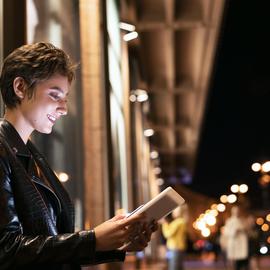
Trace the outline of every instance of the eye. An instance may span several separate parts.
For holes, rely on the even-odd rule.
[[[54,100],[57,101],[61,99],[61,97],[58,93],[52,92],[48,94],[50,95],[49,96]]]

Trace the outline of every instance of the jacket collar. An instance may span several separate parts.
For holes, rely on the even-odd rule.
[[[0,134],[4,136],[6,141],[17,156],[27,157],[31,158],[31,154],[27,146],[23,141],[16,129],[15,129],[11,123],[10,123],[5,119],[0,119]]]
[[[8,152],[10,153],[10,150],[16,152],[16,156],[19,157],[20,155],[20,160],[28,160],[30,164],[27,168],[31,167],[31,162],[35,159],[38,164],[42,170],[45,176],[48,180],[54,191],[55,192],[51,193],[57,196],[56,200],[59,201],[58,198],[62,204],[59,208],[63,207],[61,213],[61,220],[63,220],[63,223],[61,223],[61,231],[66,232],[74,232],[74,209],[73,204],[70,199],[67,193],[59,181],[56,177],[54,173],[43,157],[35,147],[29,139],[26,146],[16,130],[8,121],[4,119],[0,119],[0,143],[3,139],[7,145],[11,148]],[[21,167],[16,165],[17,159],[13,159],[13,155],[11,155],[11,158],[14,170],[17,174],[18,178],[24,181],[24,177],[23,176],[25,171],[22,172]],[[27,171],[29,174],[29,168]],[[30,181],[25,181],[28,183]],[[31,158],[33,154],[33,158]]]

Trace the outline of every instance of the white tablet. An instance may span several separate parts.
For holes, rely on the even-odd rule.
[[[145,213],[146,217],[147,220],[151,222],[152,220],[156,220],[157,221],[162,218],[166,216],[170,213],[176,208],[181,205],[185,202],[184,198],[179,195],[172,187],[168,187],[150,201],[143,205],[142,205],[129,214],[128,217],[136,213]]]

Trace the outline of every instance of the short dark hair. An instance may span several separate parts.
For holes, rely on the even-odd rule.
[[[22,77],[27,85],[27,94],[30,99],[33,95],[34,90],[36,83],[49,79],[52,75],[58,74],[67,77],[70,84],[72,82],[75,76],[75,71],[76,65],[73,65],[69,57],[63,50],[56,47],[50,43],[41,42],[28,45],[24,45],[16,49],[5,58],[2,69],[0,80],[0,87],[3,100],[5,104],[8,108],[14,108],[18,104],[20,104],[20,100],[15,93],[13,87],[13,82],[16,77]]]

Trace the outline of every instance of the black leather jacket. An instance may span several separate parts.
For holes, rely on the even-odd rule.
[[[0,124],[0,270],[12,269],[21,270],[44,269],[55,270],[80,269],[80,265],[89,264],[93,264],[116,261],[123,261],[126,253],[119,251],[95,252],[95,236],[93,231],[82,231],[74,233],[74,210],[73,205],[67,193],[47,163],[44,158],[30,141],[25,145],[17,132],[12,125],[5,120],[0,119]]]

